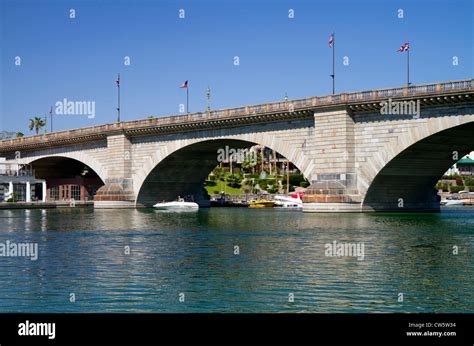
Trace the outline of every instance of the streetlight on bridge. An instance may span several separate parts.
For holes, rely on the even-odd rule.
[[[207,101],[207,110],[209,113],[211,109],[210,108],[210,103],[211,91],[209,86],[208,85],[206,93]]]

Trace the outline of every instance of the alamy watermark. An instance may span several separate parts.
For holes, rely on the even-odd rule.
[[[0,257],[30,257],[30,260],[34,261],[38,259],[38,243],[19,243],[11,242],[8,240],[4,243],[0,243]]]
[[[240,149],[230,148],[228,145],[223,148],[219,148],[217,151],[217,158],[218,162],[227,162],[231,161],[241,163],[245,161],[249,161],[253,165],[257,163],[257,154],[254,150],[250,149]]]
[[[50,339],[55,339],[55,323],[47,323],[31,322],[27,319],[25,322],[18,325],[18,336],[46,336]]]
[[[55,104],[55,115],[86,115],[90,119],[95,119],[95,101],[71,101],[65,98],[61,101],[57,101]]]
[[[380,110],[380,114],[385,115],[412,115],[414,119],[418,119],[420,116],[420,100],[402,101],[392,101],[392,99],[388,99],[388,101],[383,101],[379,104],[382,108]]]
[[[331,243],[325,243],[325,256],[332,257],[357,257],[358,260],[364,260],[365,256],[365,246],[363,242],[353,243],[338,242],[335,240]]]

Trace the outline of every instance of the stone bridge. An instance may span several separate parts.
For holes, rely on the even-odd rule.
[[[287,158],[301,171],[311,184],[304,198],[304,211],[439,211],[439,198],[433,188],[440,176],[460,158],[474,149],[474,95],[473,80],[462,80],[404,87],[356,92],[262,104],[237,108],[117,123],[0,141],[0,156],[12,162],[26,163],[50,172],[77,160],[92,169],[104,183],[94,199],[95,207],[121,207],[150,206],[158,201],[175,199],[179,195],[193,195],[202,206],[209,205],[208,197],[201,184],[217,164],[217,149],[226,147],[241,148],[256,144],[271,148]]]

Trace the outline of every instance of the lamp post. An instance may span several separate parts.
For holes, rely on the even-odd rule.
[[[211,91],[209,86],[208,85],[206,93],[207,101],[207,110],[210,114],[210,103]]]
[[[53,108],[51,105],[50,109],[50,113],[49,111],[50,116],[50,120],[51,132],[53,132]]]

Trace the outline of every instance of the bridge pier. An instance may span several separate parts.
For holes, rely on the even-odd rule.
[[[316,139],[311,153],[315,158],[315,166],[314,171],[318,173],[313,175],[311,184],[303,196],[303,211],[308,212],[361,212],[361,198],[357,190],[357,177],[355,171],[355,163],[354,118],[348,107],[341,107],[328,110],[314,111],[314,135]]]
[[[363,211],[360,203],[329,203],[326,202],[322,203],[303,203],[303,212],[318,213],[358,213]]]
[[[361,198],[355,186],[355,174],[343,174],[341,175],[335,175],[340,179],[336,180],[317,180],[312,183],[303,196],[303,212],[361,212]]]
[[[94,208],[135,208],[135,197],[132,188],[132,179],[113,178],[111,179],[106,179],[105,185],[98,189],[96,194],[94,198]]]
[[[107,137],[107,149],[106,164],[108,168],[108,178],[104,180],[105,184],[98,190],[94,199],[94,208],[135,208],[135,195],[133,189],[133,179],[131,178],[132,166],[131,160],[132,146],[128,137],[122,133],[112,132]]]

